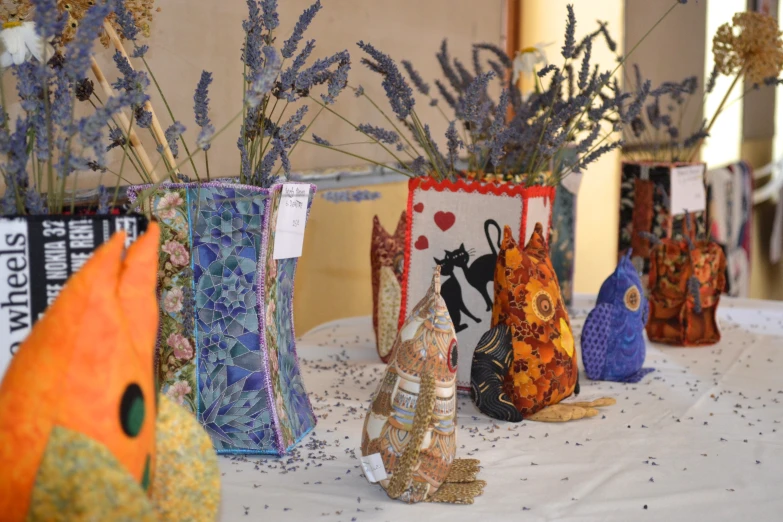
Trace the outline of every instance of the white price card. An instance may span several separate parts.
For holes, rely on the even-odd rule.
[[[562,186],[566,188],[571,194],[577,195],[583,178],[583,172],[578,171],[574,171],[565,175],[560,182]]]
[[[387,478],[388,476],[382,459],[380,453],[377,453],[366,456],[362,456],[360,448],[354,451],[356,451],[357,456],[359,456],[364,474],[370,483],[376,483]]]
[[[300,257],[302,253],[310,188],[309,184],[283,184],[275,231],[275,238],[273,256],[275,260]]]
[[[706,210],[706,194],[704,182],[704,172],[705,165],[690,165],[671,168],[671,186],[670,207],[671,215],[675,216],[687,213],[698,212]]]

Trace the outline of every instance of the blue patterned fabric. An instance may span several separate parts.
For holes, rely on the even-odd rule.
[[[576,212],[577,195],[569,191],[562,183],[557,188],[552,214],[552,224],[550,256],[560,286],[563,299],[566,306],[570,306],[573,298],[573,291],[575,256]]]
[[[199,419],[212,438],[217,450],[255,450],[274,452],[275,439],[259,333],[259,309],[257,295],[257,269],[262,243],[263,219],[266,201],[263,194],[245,189],[224,187],[195,187],[187,190],[193,241],[192,259],[194,278],[198,356]]]
[[[645,375],[655,370],[648,368],[642,368],[646,352],[644,329],[648,313],[648,303],[642,292],[641,280],[630,260],[632,255],[630,251],[621,259],[615,271],[602,285],[598,295],[596,307],[589,313],[582,331],[581,340],[582,356],[586,374],[590,379],[632,383],[639,382]]]
[[[237,454],[285,454],[315,427],[316,420],[298,367],[293,320],[293,290],[297,259],[273,260],[275,226],[281,195],[281,185],[267,189],[218,182],[214,183],[163,184],[152,193],[145,204],[162,225],[159,283],[161,302],[161,327],[156,357],[159,387],[174,400],[193,411],[210,436],[218,453]],[[141,185],[128,191],[131,201],[150,187]],[[307,185],[311,203],[315,187]]]

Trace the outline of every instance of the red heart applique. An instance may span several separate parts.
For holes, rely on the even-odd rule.
[[[423,211],[424,207],[423,203],[420,202],[413,206],[413,210],[419,213],[420,213]]]
[[[415,248],[419,250],[424,250],[428,248],[429,247],[428,240],[425,236],[419,236],[415,243],[414,244]]]
[[[437,211],[434,216],[434,220],[436,224],[442,231],[446,231],[454,225],[456,219],[454,214],[451,212],[447,212]]]

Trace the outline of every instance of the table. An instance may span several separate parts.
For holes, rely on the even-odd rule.
[[[783,303],[723,298],[719,311],[724,339],[718,345],[698,348],[678,348],[649,344],[646,365],[657,369],[637,385],[588,381],[583,375],[581,398],[615,397],[618,404],[604,409],[598,417],[562,424],[497,422],[481,415],[467,396],[459,400],[458,457],[479,457],[483,467],[479,477],[487,481],[485,492],[471,507],[430,504],[409,505],[389,499],[380,487],[365,481],[353,452],[359,447],[363,420],[383,367],[376,355],[370,317],[343,319],[315,328],[297,341],[301,367],[319,424],[291,455],[281,458],[251,457],[221,457],[222,485],[221,521],[250,520],[364,521],[551,520],[608,521],[783,520],[783,404]],[[577,295],[571,322],[577,338],[594,298]]]

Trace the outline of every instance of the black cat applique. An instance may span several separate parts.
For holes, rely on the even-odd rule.
[[[481,256],[469,264],[470,258],[475,253],[474,249],[466,250],[463,242],[456,250],[446,251],[443,259],[434,259],[437,264],[441,266],[441,277],[452,276],[442,282],[441,295],[445,301],[457,334],[469,326],[462,323],[462,313],[477,323],[482,321],[471,313],[465,305],[460,284],[454,273],[455,268],[461,268],[468,283],[474,288],[480,292],[486,303],[486,311],[491,311],[493,300],[486,286],[494,282],[494,273],[501,236],[501,231],[497,222],[489,218],[484,225],[486,239],[492,252]],[[497,241],[493,243],[489,230],[492,225],[497,231]]]

